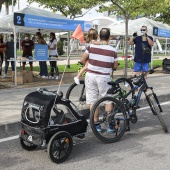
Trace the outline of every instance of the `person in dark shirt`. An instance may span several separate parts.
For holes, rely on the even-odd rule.
[[[25,33],[27,34],[25,34],[25,39],[23,40],[21,45],[23,52],[22,57],[26,57],[28,59],[33,56],[32,53],[33,48],[34,50],[34,43],[31,39],[30,41],[30,34]],[[30,71],[33,71],[33,62],[29,62],[30,67]],[[23,70],[25,70],[25,68],[26,62],[23,62],[22,67]]]
[[[131,45],[135,44],[135,52],[134,61],[135,63],[134,68],[134,72],[138,75],[142,72],[147,72],[149,68],[149,64],[151,61],[151,48],[153,45],[154,44],[153,39],[151,36],[147,35],[147,28],[146,26],[142,26],[140,31],[142,35],[140,36],[135,36],[129,40],[129,44]]]
[[[4,77],[6,77],[8,71],[9,61],[8,60],[12,58],[14,58],[14,36],[15,35],[11,34],[10,35],[7,42],[6,43],[6,51],[5,62],[5,66]],[[15,65],[14,61],[11,61],[12,72],[13,71],[15,70]]]

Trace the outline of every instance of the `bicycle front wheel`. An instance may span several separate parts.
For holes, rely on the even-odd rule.
[[[100,140],[105,143],[113,143],[118,141],[124,134],[126,130],[127,122],[127,117],[123,104],[116,99],[112,97],[104,97],[100,99],[93,105],[90,116],[90,124],[93,132],[96,137]],[[97,114],[98,120],[97,122],[94,121],[94,117],[95,119]]]
[[[160,111],[159,104],[158,102],[157,104],[156,95],[155,97],[156,93],[154,96],[154,93],[152,93],[148,95],[147,98],[148,103],[154,115],[157,115],[161,125],[162,126],[164,131],[167,133],[168,131],[168,129],[164,121]]]
[[[73,83],[68,89],[66,93],[66,99],[68,99],[77,106],[78,109],[80,114],[84,115],[86,118],[89,117],[90,114],[89,105],[86,104],[86,95],[85,84],[84,80],[80,80],[80,84]]]

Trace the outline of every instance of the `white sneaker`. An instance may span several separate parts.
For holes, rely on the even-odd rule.
[[[48,79],[48,76],[42,76],[43,79]]]
[[[74,77],[74,80],[76,84],[80,84],[80,80],[76,77]]]
[[[43,76],[38,75],[37,78],[41,78]]]
[[[49,76],[49,79],[54,79],[54,77],[53,76]]]
[[[58,76],[56,76],[56,80],[59,80],[61,78]]]

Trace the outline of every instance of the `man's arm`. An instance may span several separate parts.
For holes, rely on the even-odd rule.
[[[133,37],[132,36],[128,42],[129,45],[133,45],[134,43],[133,39],[135,38]]]
[[[152,46],[154,45],[154,43],[147,35],[147,40],[149,45]]]
[[[80,63],[81,61],[84,65],[88,59],[89,55],[88,53],[84,52],[82,55],[81,60],[80,58]]]
[[[116,70],[118,66],[118,61],[114,61],[113,70]]]

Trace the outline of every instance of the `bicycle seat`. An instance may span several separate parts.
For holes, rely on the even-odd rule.
[[[111,81],[107,83],[109,84],[107,85],[116,86],[117,85],[118,87],[118,83],[116,82]]]
[[[120,89],[120,87],[118,83],[111,81],[107,83],[112,86],[107,92],[107,94],[116,94]]]
[[[111,88],[107,91],[107,94],[115,94],[121,90],[122,89],[118,86],[115,86]]]

